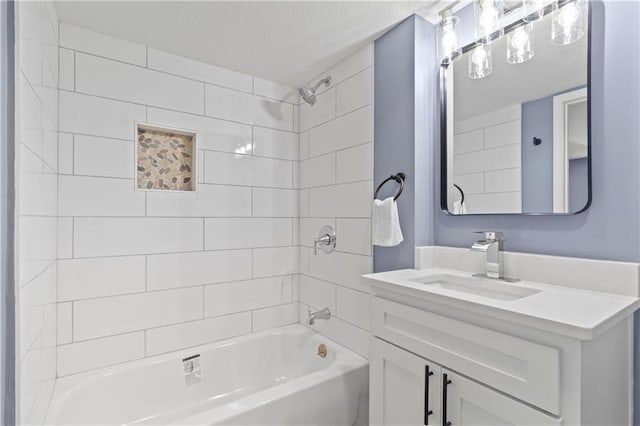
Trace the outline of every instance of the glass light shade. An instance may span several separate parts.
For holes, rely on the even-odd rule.
[[[441,23],[437,26],[438,34],[438,49],[440,60],[444,63],[450,63],[461,58],[462,52],[459,43],[459,25],[458,27],[459,18],[451,15],[451,11],[449,10],[443,14]]]
[[[474,4],[475,18],[475,38],[484,44],[489,43],[501,37],[504,33],[504,29],[502,21],[504,11],[502,1],[500,0],[476,0]]]
[[[585,32],[585,24],[584,13],[585,5],[584,0],[575,0],[565,4],[561,7],[553,14],[552,27],[552,43],[558,45],[567,45],[576,42],[584,36]]]
[[[544,17],[545,12],[551,13],[557,10],[558,6],[558,0],[522,0],[522,5],[523,17],[522,19],[526,22],[532,22],[540,19]]]
[[[516,28],[507,35],[507,48],[506,59],[509,64],[518,64],[526,61],[530,59],[534,56],[534,44],[533,23],[528,23],[530,24],[522,25]]]
[[[469,55],[468,68],[468,76],[472,79],[477,79],[486,77],[492,73],[492,55],[491,46],[480,44],[471,51]]]

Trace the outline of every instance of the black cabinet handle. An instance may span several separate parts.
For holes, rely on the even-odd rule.
[[[442,410],[442,424],[445,426],[451,426],[452,424],[451,422],[447,420],[447,389],[448,385],[452,383],[451,380],[448,379],[448,375],[445,373],[443,373],[443,381]]]
[[[424,426],[428,426],[428,417],[434,412],[429,409],[429,377],[433,375],[434,373],[430,371],[429,365],[425,365],[425,377],[424,400]]]

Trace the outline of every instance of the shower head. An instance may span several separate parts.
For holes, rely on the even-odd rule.
[[[328,87],[331,83],[332,79],[331,76],[328,76],[317,82],[313,87],[307,87],[299,89],[299,93],[305,102],[309,103],[310,105],[314,105],[316,101],[316,92],[319,87],[323,84]]]

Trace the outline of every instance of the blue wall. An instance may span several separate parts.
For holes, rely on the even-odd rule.
[[[592,155],[593,194],[591,207],[584,213],[572,216],[450,216],[440,211],[439,131],[436,127],[424,150],[432,150],[434,160],[431,175],[433,182],[433,234],[429,234],[429,225],[422,230],[428,235],[416,236],[414,241],[422,240],[445,246],[469,247],[476,238],[471,232],[484,229],[504,230],[508,239],[507,250],[514,251],[600,259],[640,262],[640,118],[640,25],[640,2],[592,2],[593,22],[591,81]],[[392,51],[406,49],[407,39],[385,37],[376,42],[375,75],[384,67],[404,67],[397,61]],[[379,180],[379,165],[391,151],[384,151],[385,139],[379,140],[379,135],[387,131],[386,140],[396,131],[404,134],[400,127],[386,128],[386,118],[376,114],[375,138],[375,177]],[[407,80],[375,79],[376,110],[392,90],[402,91],[406,97]],[[640,316],[636,315],[635,425],[640,424]],[[405,265],[412,261],[414,254],[403,251],[404,260],[398,255],[387,264],[384,251],[374,250],[374,266],[378,271],[378,265]],[[415,223],[403,222],[403,230],[407,235],[424,226],[415,222],[430,221],[430,216],[414,215]],[[395,149],[413,151],[415,142],[398,139]],[[434,43],[426,40],[415,48],[434,51]],[[424,120],[429,123],[439,123],[439,115],[424,115]],[[468,7],[460,13],[468,25],[472,22]],[[414,167],[414,159],[409,158],[403,167]],[[469,26],[462,29],[469,42]],[[402,162],[394,162],[394,168],[402,169]],[[397,106],[386,104],[390,114]],[[377,47],[383,41],[388,44],[383,50]],[[437,63],[433,59],[432,68],[437,70]],[[412,148],[399,147],[407,142]],[[393,39],[397,45],[391,46]]]
[[[433,219],[435,212],[434,200],[431,196],[434,190],[432,175],[434,160],[430,142],[435,130],[436,122],[423,118],[434,116],[437,97],[435,82],[436,75],[432,65],[436,59],[432,49],[416,49],[416,46],[433,46],[435,42],[435,31],[433,26],[420,17],[412,16],[399,24],[376,41],[374,59],[374,83],[375,87],[374,118],[374,180],[376,185],[392,174],[403,171],[406,175],[405,188],[397,201],[404,241],[397,247],[374,247],[374,271],[382,271],[414,267],[414,246],[434,244]],[[382,199],[395,193],[397,187],[386,184],[377,197]]]
[[[521,149],[522,165],[522,211],[528,213],[553,212],[553,96],[543,98],[528,102],[522,103],[522,144]],[[542,143],[536,146],[532,142],[534,137],[540,138]]]

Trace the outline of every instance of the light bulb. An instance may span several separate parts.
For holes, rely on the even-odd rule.
[[[570,44],[582,38],[585,32],[583,15],[584,11],[584,0],[575,0],[566,4],[554,13],[552,24],[552,41],[554,44],[565,45]]]
[[[524,62],[530,59],[534,56],[532,31],[533,31],[533,25],[531,22],[530,24],[522,25],[516,28],[508,34],[507,41],[507,63],[516,64]]]
[[[456,29],[458,18],[453,16],[451,10],[448,10],[442,13],[442,21],[438,27],[439,47],[439,55],[443,63],[448,64],[460,58],[462,53],[460,48],[458,46],[458,36],[456,33]]]
[[[469,57],[468,66],[468,74],[470,78],[475,79],[484,78],[492,73],[492,62],[491,47],[487,45],[479,45],[474,48]]]
[[[522,0],[523,21],[528,22],[532,22],[540,19],[547,13],[557,10],[558,4],[558,0]]]
[[[502,10],[500,2],[493,0],[476,0],[476,36],[482,43],[488,43],[502,36],[504,32],[501,21],[502,15]]]

